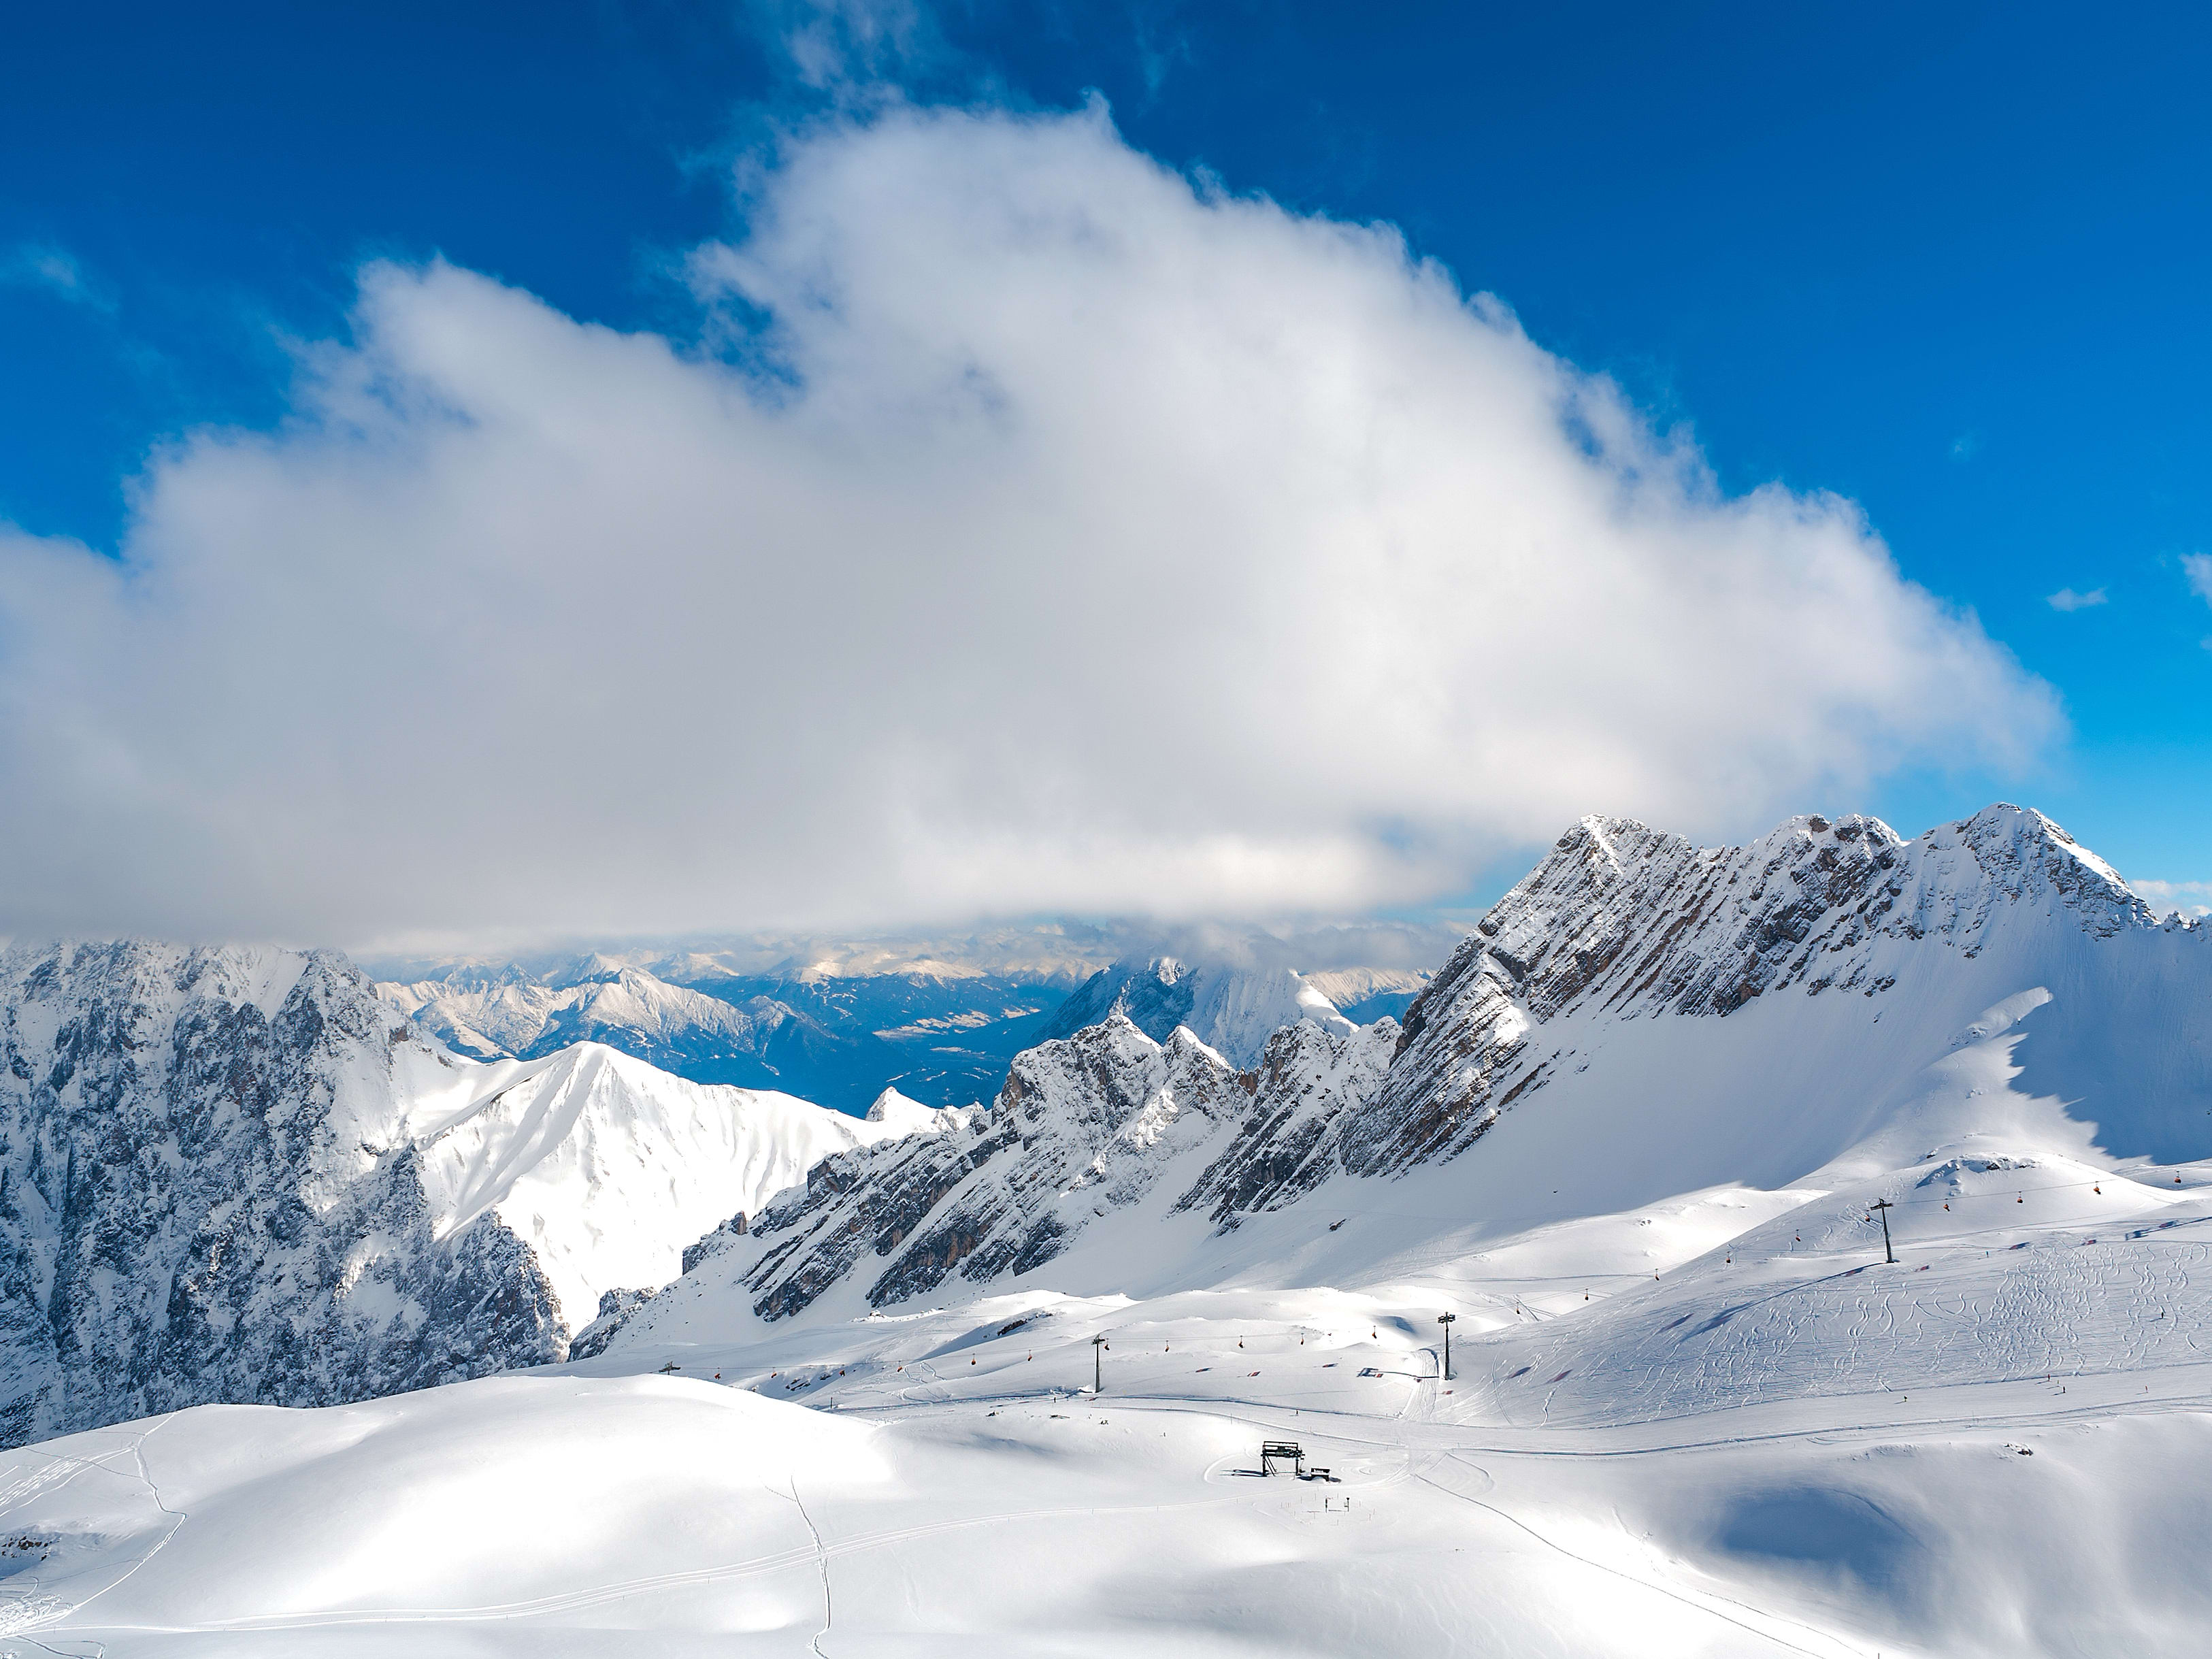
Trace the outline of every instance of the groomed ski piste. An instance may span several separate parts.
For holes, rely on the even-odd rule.
[[[2130,1655],[2203,1651],[2212,1382],[2205,1334],[2212,1273],[2212,1169],[2048,1164],[1986,1170],[1931,1160],[1891,1213],[1899,1261],[1889,1266],[1866,1206],[1874,1189],[1716,1190],[1622,1215],[1558,1224],[1360,1290],[1194,1291],[1144,1301],[1025,1293],[726,1343],[673,1344],[319,1412],[211,1406],[23,1449],[4,1462],[6,1652],[70,1654],[919,1654]],[[1293,1440],[1328,1479],[1258,1474],[1263,1441]],[[1441,1310],[1456,1310],[1452,1377],[1440,1376]]]

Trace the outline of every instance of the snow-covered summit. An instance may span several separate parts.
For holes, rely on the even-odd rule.
[[[480,1059],[532,1058],[576,1041],[599,1040],[611,1032],[628,1034],[625,1047],[688,1052],[714,1048],[749,1054],[759,1048],[763,1018],[780,1011],[746,1009],[660,980],[641,968],[626,967],[596,956],[583,957],[541,978],[512,963],[489,968],[469,964],[438,978],[380,984],[377,990],[388,1004],[436,1034],[456,1051]]]
[[[733,1212],[756,1212],[823,1156],[906,1132],[905,1121],[866,1123],[785,1096],[690,1084],[597,1044],[483,1065],[454,1054],[393,1012],[343,956],[240,947],[195,949],[128,941],[9,949],[0,960],[0,1434],[15,1438],[208,1399],[302,1402],[352,1398],[557,1358],[611,1289],[658,1286],[679,1274],[684,1247]]]
[[[748,994],[726,975],[711,992],[670,982],[644,968],[594,951],[533,970],[521,964],[462,963],[431,976],[378,985],[382,1000],[461,1053],[480,1060],[544,1058],[578,1042],[600,1042],[693,1081],[794,1092],[854,1111],[870,1095],[856,1093],[856,1085],[874,1085],[899,1064],[896,1051],[867,1033],[837,1032],[784,1000],[762,994]]]
[[[1800,816],[1743,847],[1704,849],[1628,819],[1586,818],[1486,915],[1407,1016],[1402,1050],[1379,1097],[1376,1119],[1392,1153],[1422,1157],[1480,1133],[1515,1100],[1558,1082],[1569,1056],[1579,1070],[1604,1030],[1670,1015],[1729,1017],[1793,999],[1770,1018],[1800,1030],[1800,1050],[1810,1052],[1813,1031],[1889,1020],[1882,1032],[1867,1031],[1840,1077],[1887,1075],[1881,1055],[1927,1022],[1946,1040],[1984,1010],[2033,991],[2064,1006],[2037,1018],[2039,1057],[2128,1048],[2124,1030],[2147,1037],[2154,1006],[2194,994],[2212,966],[2212,931],[2158,921],[2111,868],[2040,813],[2002,803],[1906,842],[1875,817]],[[2119,1104],[2113,1085],[2138,1067],[2117,1052],[2100,1080],[2067,1062],[2074,1098]],[[2166,1085],[2126,1106],[2124,1139],[2148,1133],[2148,1101],[2175,1098]],[[1863,1015],[1802,1003],[1847,993]]]
[[[977,1108],[933,1108],[905,1096],[895,1088],[886,1088],[878,1096],[865,1115],[865,1121],[886,1132],[898,1133],[935,1133],[966,1121]]]

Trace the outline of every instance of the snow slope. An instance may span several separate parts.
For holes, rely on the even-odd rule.
[[[678,1275],[683,1246],[738,1213],[754,1215],[825,1156],[936,1127],[936,1115],[915,1103],[860,1121],[786,1095],[690,1084],[599,1044],[579,1044],[540,1061],[501,1063],[461,1073],[457,1086],[440,1087],[441,1078],[403,1077],[410,1103],[405,1127],[420,1150],[423,1190],[441,1237],[489,1213],[529,1248],[571,1331],[593,1318],[604,1293],[617,1287],[654,1289]]]
[[[1439,1249],[1396,1282],[1363,1288],[1190,1291],[1144,1301],[1035,1292],[831,1325],[797,1322],[744,1344],[672,1343],[568,1367],[313,1412],[210,1406],[24,1449],[0,1460],[0,1638],[25,1651],[146,1655],[1231,1655],[1409,1652],[1589,1659],[1794,1656],[2018,1659],[2197,1652],[2212,1600],[2201,1570],[2203,1489],[2212,1473],[2212,1363],[2187,1340],[2212,1314],[2212,1277],[2191,1269],[2212,1213],[2200,1171],[2175,1196],[2164,1173],[2106,1194],[2118,1231],[2089,1247],[2058,1218],[2069,1199],[2013,1227],[1927,1206],[1891,1268],[1865,1229],[1793,1248],[1864,1212],[1836,1193],[1726,1238],[1723,1196],[1660,1214],[1586,1218],[1587,1237],[1502,1240],[1488,1266]],[[1328,1480],[1261,1476],[1260,1443],[1293,1438]],[[1644,1221],[1668,1232],[1662,1278],[1635,1277]],[[1452,1377],[1440,1377],[1436,1311],[1459,1310]],[[1586,1304],[1558,1267],[1616,1270]],[[2160,1323],[2185,1334],[2170,1351],[2145,1351],[2136,1334]]]

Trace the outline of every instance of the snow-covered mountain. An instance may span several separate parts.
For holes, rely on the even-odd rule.
[[[1738,1182],[1771,1189],[1826,1171],[1910,1166],[1929,1146],[1954,1154],[2198,1157],[2212,1152],[2212,929],[2154,917],[2111,870],[2039,814],[2002,805],[1905,842],[1876,819],[1798,817],[1747,847],[1707,850],[1626,820],[1586,819],[1485,917],[1399,1027],[1300,1019],[1278,1029],[1249,1072],[1182,1030],[1156,1043],[1133,1020],[1144,999],[1184,981],[1136,974],[1115,984],[1107,1021],[1021,1056],[995,1106],[934,1140],[833,1158],[679,1287],[630,1316],[641,1340],[665,1317],[775,1322],[822,1304],[823,1316],[1036,1283],[1086,1293],[1218,1283],[1224,1276],[1370,1270],[1407,1241],[1397,1186],[1425,1170],[1424,1213],[1475,1237]],[[1316,1237],[1315,1207],[1341,1227]]]
[[[459,1052],[478,1059],[532,1058],[579,1041],[605,1041],[611,1034],[639,1047],[637,1057],[661,1064],[661,1057],[692,1061],[754,1057],[761,1042],[751,1012],[594,955],[578,958],[540,978],[514,964],[458,966],[437,976],[404,984],[386,981],[377,986],[380,997]]]
[[[1342,1036],[1356,1025],[1400,1015],[1427,988],[1431,970],[1457,947],[1464,931],[1436,925],[1371,923],[1267,928],[1209,924],[1186,927],[1152,938],[1091,975],[1040,1029],[1037,1040],[1068,1036],[1119,1012],[1158,1042],[1181,1026],[1242,1068],[1255,1066],[1275,1030],[1302,1020]]]
[[[1346,1035],[1301,1018],[1243,1072],[1185,1031],[1156,1042],[1122,1015],[1023,1054],[994,1107],[933,1115],[891,1097],[879,1117],[943,1132],[836,1153],[766,1210],[702,1236],[675,1283],[610,1310],[569,1364],[315,1413],[206,1407],[0,1455],[0,1628],[51,1650],[127,1651],[151,1638],[247,1651],[403,1642],[428,1651],[1031,1651],[1040,1629],[1085,1654],[1363,1652],[2033,1659],[2199,1650],[2207,1618],[2201,1498],[2212,1469],[2212,928],[2159,921],[2106,866],[2036,814],[1998,807],[1905,842],[1871,819],[1799,818],[1747,847],[1705,850],[1620,819],[1585,820],[1492,911],[1405,1018]],[[1300,1442],[1305,1478],[1264,1478],[1263,1441]]]
[[[191,950],[131,942],[13,949],[0,954],[0,1433],[10,1441],[210,1399],[310,1403],[359,1397],[558,1358],[611,1290],[655,1288],[678,1275],[684,1247],[738,1212],[755,1212],[821,1157],[917,1127],[914,1117],[866,1122],[784,1096],[693,1085],[594,1043],[529,1060],[483,1064],[453,1054],[392,1011],[343,957],[252,949]]]
[[[1250,1064],[1277,1026],[1301,1018],[1334,1019],[1334,997],[1355,1024],[1402,1012],[1460,939],[1461,929],[1402,923],[1188,926],[1061,921],[914,938],[758,938],[611,945],[581,954],[380,963],[386,1000],[462,1052],[481,1058],[534,1057],[579,1040],[599,1041],[692,1080],[777,1089],[858,1114],[887,1086],[934,1105],[963,1104],[995,1096],[1015,1055],[1040,1041],[1095,1024],[1118,1004],[1158,1039],[1183,1024],[1240,1064]]]
[[[1328,998],[1286,965],[1218,961],[1194,963],[1167,955],[1119,962],[1093,975],[1064,1004],[1039,1033],[1042,1039],[1066,1037],[1120,1014],[1141,1031],[1162,1041],[1181,1028],[1239,1066],[1255,1064],[1275,1030],[1302,1021],[1344,1036],[1354,1028]]]
[[[1066,984],[1014,981],[929,961],[900,961],[878,971],[837,971],[853,963],[787,961],[770,975],[741,975],[697,951],[658,956],[654,969],[597,952],[530,963],[471,960],[415,967],[416,977],[379,983],[383,999],[461,1052],[480,1059],[539,1057],[578,1041],[599,1041],[690,1080],[780,1090],[859,1115],[888,1086],[938,1103],[962,1103],[994,1092],[1010,1060],[1066,994]],[[680,984],[663,974],[690,975]]]
[[[1800,817],[1745,848],[1704,850],[1629,821],[1588,818],[1486,916],[1407,1016],[1402,1051],[1375,1103],[1378,1139],[1389,1156],[1431,1156],[1495,1129],[1508,1109],[1563,1122],[1607,1115],[1613,1162],[1695,1186],[1694,1174],[1777,1185],[1856,1150],[1861,1159],[1904,1154],[1964,1133],[2051,1134],[2117,1156],[2197,1157],[2212,1148],[2212,929],[2155,916],[2110,867],[2039,813],[2002,805],[1905,842],[1875,818]],[[2011,1065],[2002,1088],[1955,1092],[1949,1081],[1971,1051]]]
[[[479,1059],[537,1059],[580,1042],[599,1042],[692,1081],[777,1090],[859,1114],[902,1068],[898,1053],[866,1030],[837,1030],[785,1001],[720,976],[714,994],[668,982],[646,969],[592,953],[533,973],[518,964],[460,963],[410,982],[383,981],[376,988],[383,1000],[461,1053]]]
[[[1427,988],[1432,975],[1428,969],[1354,966],[1310,969],[1299,975],[1304,984],[1330,1002],[1343,1016],[1355,1024],[1370,1024],[1384,1015],[1399,1018]],[[1450,954],[1448,949],[1437,958],[1439,962]]]
[[[919,983],[975,979],[1069,989],[1128,949],[1137,930],[1133,923],[1066,919],[936,933],[848,935],[765,933],[661,942],[633,942],[605,951],[616,959],[647,968],[672,982],[699,985],[715,975],[793,983],[901,980]]]

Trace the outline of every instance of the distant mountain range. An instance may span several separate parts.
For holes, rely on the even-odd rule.
[[[987,1100],[996,1093],[1014,1056],[1040,1041],[1093,1024],[1117,1007],[1158,1040],[1182,1024],[1240,1063],[1249,1063],[1277,1025],[1303,1018],[1356,1024],[1404,1010],[1460,938],[1457,928],[1377,923],[1271,931],[1218,925],[1164,931],[1126,924],[1049,923],[949,936],[849,940],[774,939],[638,945],[572,956],[381,963],[380,996],[460,1053],[481,1059],[544,1057],[576,1041],[598,1041],[691,1080],[784,1091],[849,1113],[862,1113],[885,1087],[935,1107]]]
[[[1343,1036],[1354,1027],[1402,1012],[1427,986],[1427,972],[1359,967],[1302,975],[1289,965],[1290,948],[1269,940],[1195,962],[1171,955],[1127,958],[1100,970],[1070,996],[1036,1033],[1038,1041],[1071,1036],[1118,1013],[1153,1040],[1164,1042],[1180,1027],[1238,1066],[1256,1065],[1273,1033],[1301,1021]],[[1328,994],[1332,989],[1346,999],[1340,1005]]]

